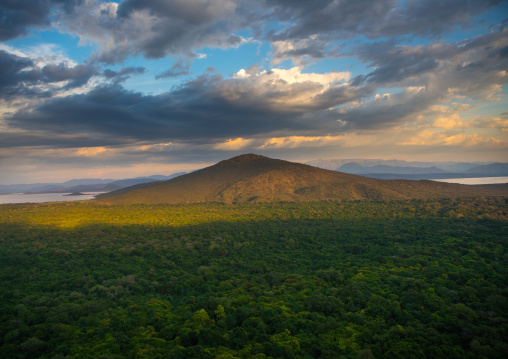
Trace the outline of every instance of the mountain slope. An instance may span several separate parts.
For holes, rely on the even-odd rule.
[[[329,159],[325,160],[321,159],[306,162],[306,164],[321,168],[342,171],[338,168],[348,163],[355,163],[360,165],[363,167],[371,167],[381,165],[386,165],[394,167],[421,167],[423,168],[436,167],[445,172],[451,173],[456,172],[462,172],[477,166],[490,164],[492,162],[425,162],[415,161],[393,160],[369,159]]]
[[[478,166],[465,171],[465,173],[472,174],[479,174],[498,175],[502,174],[507,176],[508,172],[508,163],[493,163],[493,164]]]
[[[400,167],[385,165],[377,165],[369,167],[365,167],[355,162],[351,162],[343,165],[336,170],[342,172],[361,175],[368,174],[433,174],[442,173],[446,172],[441,169],[434,166],[430,167],[406,167],[398,166]]]
[[[269,158],[252,154],[247,154],[223,161],[207,168],[166,181],[139,185],[97,196],[97,201],[122,204],[140,203],[149,204],[166,203],[170,204],[181,203],[214,202],[227,203],[295,201],[354,200],[375,199],[373,200],[452,197],[496,194],[499,190],[491,190],[462,185],[424,181],[386,181],[317,168],[307,165]]]
[[[128,187],[135,185],[163,180],[168,180],[186,173],[184,171],[166,176],[160,175],[154,175],[147,177],[139,177],[119,180],[107,179],[76,179],[61,183],[51,183],[8,185],[0,185],[0,194],[21,193],[54,193],[77,192],[106,192]]]

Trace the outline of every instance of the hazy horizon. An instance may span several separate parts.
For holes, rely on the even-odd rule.
[[[338,169],[333,166],[326,166],[326,162],[331,161],[329,162],[339,161],[347,163],[349,161],[360,161],[379,162],[384,164],[384,162],[397,161],[404,162],[411,166],[415,166],[419,164],[430,166],[442,164],[444,168],[453,164],[470,164],[481,165],[495,163],[491,161],[484,162],[478,161],[411,161],[394,159],[364,158],[347,158],[343,159],[337,158],[330,158],[324,159],[323,158],[306,161],[291,161],[294,162],[308,164],[318,167],[335,170]],[[147,177],[161,175],[167,176],[181,172],[186,173],[199,170],[213,165],[222,160],[226,160],[227,157],[216,162],[194,168],[187,171],[175,171],[168,173],[156,172],[158,173],[147,173],[130,177],[129,177],[127,172],[125,177],[120,175],[114,177],[94,177],[90,176],[82,177],[73,176],[71,172],[65,177],[57,178],[52,182],[47,182],[37,181],[27,182],[5,183],[0,181],[0,185],[37,184],[63,183],[68,181],[77,180],[84,180],[88,179],[93,180],[109,180],[113,181],[141,177]],[[454,171],[450,170],[450,173],[460,173],[460,171]],[[374,165],[363,164],[364,167],[369,167]],[[458,179],[451,179],[452,181]],[[397,167],[397,165],[392,166]]]

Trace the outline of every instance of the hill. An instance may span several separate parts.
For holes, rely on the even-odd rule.
[[[116,180],[110,179],[77,179],[71,180],[61,183],[42,183],[26,184],[4,185],[0,185],[0,194],[21,193],[54,193],[77,192],[107,192],[116,190],[139,184],[171,179],[180,175],[185,174],[185,172],[181,172],[179,173],[175,173],[168,176],[158,175],[154,175],[147,177],[140,177]]]
[[[398,160],[366,159],[357,158],[353,159],[319,159],[306,162],[306,164],[322,168],[333,170],[337,170],[343,172],[348,172],[338,168],[349,163],[355,163],[364,167],[370,168],[375,166],[384,165],[392,167],[417,167],[424,168],[435,167],[447,173],[461,173],[474,167],[491,164],[493,162],[441,162],[443,161],[432,162],[410,161]]]
[[[469,174],[476,174],[497,175],[508,175],[508,163],[493,163],[493,164],[478,166],[470,169],[466,171],[465,172]]]
[[[269,158],[253,154],[247,154],[225,160],[207,168],[166,181],[139,185],[97,196],[97,201],[121,204],[196,203],[214,202],[230,204],[250,202],[304,202],[334,200],[394,200],[418,198],[424,199],[431,198],[508,194],[505,188],[486,188],[428,181],[411,181],[401,180],[387,181],[322,169],[307,165]]]
[[[411,175],[416,174],[431,174],[444,173],[445,171],[441,169],[434,166],[430,167],[411,167],[399,166],[381,165],[377,165],[370,167],[365,167],[355,162],[350,162],[343,165],[337,169],[337,171],[349,173],[354,174],[366,175],[371,174],[407,174]]]

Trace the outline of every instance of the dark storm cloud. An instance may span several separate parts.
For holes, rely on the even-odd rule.
[[[339,126],[335,117],[331,118],[328,108],[358,98],[361,91],[344,86],[340,90],[334,89],[319,92],[320,84],[308,82],[295,85],[253,79],[237,80],[225,80],[219,75],[204,75],[182,85],[169,93],[153,96],[128,91],[118,84],[99,87],[88,93],[49,100],[39,107],[26,111],[20,111],[6,120],[11,127],[32,131],[43,131],[60,134],[95,134],[116,138],[129,138],[137,140],[178,140],[203,142],[242,136],[253,136],[283,131],[305,131],[316,134],[320,131],[336,130]],[[285,103],[286,99],[308,93],[312,91],[318,94],[315,102],[296,106],[292,103]],[[265,90],[272,85],[272,90]]]

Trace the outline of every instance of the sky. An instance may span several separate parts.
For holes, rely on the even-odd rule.
[[[508,2],[500,0],[256,0],[4,0],[0,2],[0,184],[61,182],[75,178],[123,178],[191,171],[240,154],[251,153],[300,162],[318,159],[364,158],[416,161],[457,161],[508,162]]]

